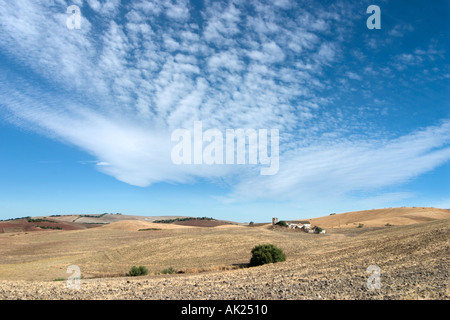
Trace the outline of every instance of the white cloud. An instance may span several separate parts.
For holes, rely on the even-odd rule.
[[[98,166],[109,166],[110,164],[110,163],[102,161],[100,161],[95,164]]]
[[[346,137],[347,129],[359,124],[357,117],[346,119],[341,110],[327,108],[339,94],[331,80],[326,79],[325,68],[341,63],[341,44],[337,41],[331,42],[323,35],[337,28],[332,24],[343,20],[339,12],[312,14],[309,8],[298,8],[299,4],[289,0],[263,4],[257,1],[205,2],[202,23],[193,23],[189,1],[145,1],[128,4],[118,1],[89,1],[88,5],[94,10],[110,17],[119,15],[119,9],[127,10],[121,19],[105,19],[103,26],[92,25],[85,16],[80,31],[67,30],[65,23],[67,16],[59,7],[50,7],[31,1],[15,2],[0,0],[0,47],[10,58],[37,75],[40,81],[19,77],[13,69],[2,66],[0,98],[13,121],[83,149],[95,158],[99,170],[129,184],[144,186],[158,182],[187,182],[198,177],[231,181],[233,193],[229,196],[290,197],[317,192],[345,193],[360,188],[374,189],[402,182],[434,168],[450,159],[449,149],[443,146],[448,142],[449,123],[382,142],[379,136],[357,140]],[[223,130],[230,128],[279,129],[282,148],[280,171],[276,176],[261,178],[257,168],[174,166],[170,159],[170,132],[177,128],[191,128],[194,120],[203,120],[205,127]],[[425,50],[397,55],[396,61],[410,64],[441,54],[432,47]],[[297,8],[298,16],[290,18],[279,12]],[[358,80],[362,77],[353,70],[345,74],[348,78]],[[243,10],[250,5],[256,15],[246,16]],[[395,71],[386,66],[382,71],[391,76]]]
[[[231,38],[239,32],[238,24],[240,20],[239,14],[240,14],[239,10],[231,3],[229,4],[216,2],[206,9],[204,15],[207,20],[205,29],[203,35],[207,41],[210,41],[222,46],[226,44],[230,44],[234,42]]]
[[[188,19],[190,14],[189,15],[188,1],[182,0],[177,0],[175,1],[165,1],[164,4],[166,7],[166,13],[167,17],[177,20],[186,20]]]
[[[280,159],[280,170],[277,175],[269,177],[260,177],[256,176],[240,183],[230,198],[265,198],[269,195],[283,199],[294,199],[299,196],[306,197],[316,197],[325,194],[329,196],[343,195],[356,191],[373,191],[387,186],[398,185],[449,161],[450,157],[450,147],[445,147],[450,141],[450,121],[445,121],[442,125],[428,128],[391,140],[383,141],[343,141],[336,144],[326,140],[322,143],[317,143],[313,146],[297,149],[283,155]]]
[[[222,52],[211,56],[208,60],[208,66],[211,71],[216,71],[221,68],[230,70],[231,71],[241,71],[244,67],[244,65],[240,58],[236,52]]]
[[[274,42],[270,42],[268,43],[264,43],[260,49],[261,50],[255,50],[251,51],[248,53],[249,57],[262,63],[276,63],[281,62],[284,60],[285,56],[282,49]]]
[[[354,80],[361,80],[361,76],[354,72],[350,71],[346,72],[347,77]]]
[[[109,17],[111,17],[117,14],[119,9],[119,7],[121,4],[121,0],[102,0],[104,1],[96,0],[86,0],[90,8],[98,14]]]
[[[101,8],[102,7],[100,1],[98,0],[87,0],[87,2],[91,8],[95,11],[99,11]]]
[[[322,43],[319,49],[317,54],[319,58],[322,63],[327,64],[333,61],[335,57],[336,53],[336,49],[334,45],[331,43]]]
[[[406,33],[414,31],[414,27],[410,24],[400,24],[393,27],[388,33],[390,36],[399,37],[403,37]]]

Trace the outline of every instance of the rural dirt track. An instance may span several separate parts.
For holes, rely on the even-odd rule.
[[[287,300],[292,299],[434,299],[446,300],[450,298],[448,285],[450,250],[449,236],[450,220],[442,220],[409,226],[389,227],[365,232],[345,234],[345,240],[332,245],[318,246],[302,256],[289,259],[285,262],[258,267],[227,271],[138,277],[93,279],[81,280],[81,287],[77,289],[68,289],[65,281],[0,281],[0,299],[161,299],[165,300],[216,299],[237,299],[244,300],[267,299]],[[381,289],[367,289],[367,282],[370,275],[365,271],[371,264],[380,267],[381,281]]]

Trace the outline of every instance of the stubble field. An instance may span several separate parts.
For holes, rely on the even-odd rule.
[[[448,265],[450,256],[449,219],[440,219],[432,221],[400,226],[395,226],[327,229],[327,234],[309,234],[302,232],[288,232],[284,229],[264,225],[255,227],[224,225],[210,228],[155,224],[141,221],[121,221],[96,228],[68,231],[44,231],[25,233],[0,233],[0,299],[166,299],[170,300],[211,299],[449,299],[448,278]],[[247,268],[253,246],[263,243],[272,243],[281,248],[287,255],[286,262]],[[65,272],[70,264],[79,266],[82,278],[80,289],[68,289],[65,279],[70,275]],[[371,265],[379,266],[381,288],[369,289],[367,285],[370,275],[366,270]],[[144,265],[149,269],[149,275],[140,277],[125,277],[132,265]],[[180,273],[174,274],[160,274],[170,266]]]

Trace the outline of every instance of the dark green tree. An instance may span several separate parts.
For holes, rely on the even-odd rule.
[[[286,256],[281,249],[272,244],[263,244],[254,247],[251,252],[252,256],[250,260],[250,266],[257,266],[269,263],[274,263],[284,261],[286,260]]]
[[[141,266],[137,267],[138,266],[133,266],[130,270],[128,274],[128,276],[139,276],[146,275],[148,274],[148,270],[145,266]]]

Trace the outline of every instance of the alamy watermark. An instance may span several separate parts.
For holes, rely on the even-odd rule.
[[[381,29],[381,10],[379,6],[375,5],[371,5],[366,9],[366,13],[371,14],[366,21],[366,25],[368,29]],[[81,29],[81,12],[80,8],[76,5],[72,5],[67,8],[67,13],[72,15],[67,18],[66,22],[67,28],[71,30],[76,29]]]
[[[368,18],[366,22],[366,25],[368,29],[381,29],[381,10],[379,6],[375,5],[371,5],[367,8],[366,13],[373,13]]]
[[[171,156],[172,162],[178,165],[182,164],[231,165],[235,164],[242,165],[246,164],[255,165],[259,164],[267,166],[260,169],[260,175],[275,175],[279,169],[279,129],[270,129],[270,156],[269,154],[268,129],[262,129],[258,130],[252,129],[226,129],[225,134],[225,143],[223,133],[217,129],[210,129],[203,132],[203,126],[202,121],[194,121],[193,134],[193,138],[189,129],[177,129],[171,134],[171,142],[179,142],[172,149]],[[245,153],[248,149],[248,155]]]
[[[81,273],[80,267],[76,265],[70,265],[67,269],[66,273],[71,274],[71,276],[69,276],[67,282],[66,281],[67,288],[72,289],[80,289]]]
[[[67,28],[71,30],[76,29],[81,29],[81,11],[79,7],[75,5],[72,5],[67,8],[67,13],[72,15],[71,16],[67,18],[66,23]]]
[[[366,273],[370,274],[370,276],[367,281],[367,288],[370,290],[381,289],[381,273],[380,268],[376,265],[371,265],[366,269]]]

